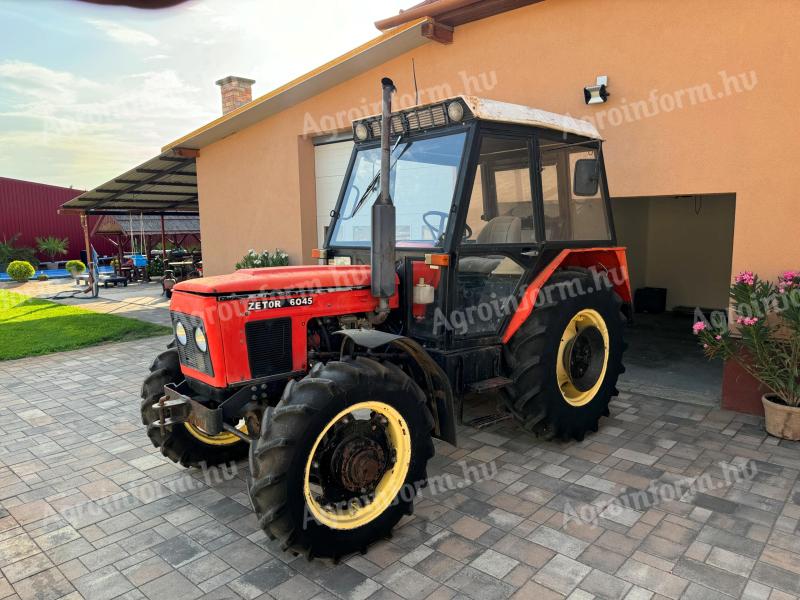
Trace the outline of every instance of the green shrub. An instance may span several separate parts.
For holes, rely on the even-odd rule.
[[[12,261],[8,266],[6,272],[12,279],[18,282],[24,282],[29,280],[34,275],[35,271],[34,267],[28,261]]]
[[[71,260],[66,263],[66,269],[71,273],[75,274],[79,274],[83,273],[86,269],[86,265],[82,261],[78,260]]]
[[[161,256],[155,256],[150,260],[148,261],[147,270],[149,276],[151,277],[164,276],[164,264],[163,260]]]
[[[36,278],[40,281],[46,281],[50,278],[44,273],[42,273]]]
[[[285,251],[280,249],[276,249],[275,253],[273,253],[271,258],[272,262],[272,266],[289,266],[289,255]]]
[[[0,271],[5,271],[9,264],[14,261],[25,261],[30,263],[34,266],[38,266],[39,262],[36,258],[34,249],[27,247],[19,247],[14,244],[21,234],[16,234],[9,239],[4,238],[0,245]]]
[[[48,257],[51,262],[55,261],[59,255],[66,255],[68,251],[69,241],[67,238],[59,238],[52,236],[48,236],[43,238],[36,237],[37,248],[40,252]]]
[[[282,266],[287,266],[289,263],[289,257],[287,253],[280,249],[276,249],[274,253],[267,251],[259,253],[252,249],[235,265],[235,270],[250,268],[256,268]]]

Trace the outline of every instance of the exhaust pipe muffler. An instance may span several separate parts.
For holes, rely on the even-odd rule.
[[[392,94],[397,90],[390,78],[382,78],[381,143],[380,194],[372,206],[371,269],[371,292],[379,301],[377,312],[386,316],[389,310],[388,301],[395,293],[395,229],[396,215],[390,192],[391,150],[390,144],[391,130],[391,108]]]

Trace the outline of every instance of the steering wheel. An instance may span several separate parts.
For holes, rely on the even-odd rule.
[[[445,226],[449,215],[450,214],[442,211],[431,210],[426,212],[422,216],[423,221],[431,233],[434,240],[438,240],[445,233]],[[438,226],[431,223],[430,219],[428,218],[437,217],[439,218]]]
[[[449,216],[449,213],[435,210],[431,210],[423,214],[422,218],[424,223],[428,228],[431,233],[434,240],[438,240],[444,235],[446,222]],[[466,231],[465,232],[464,239],[470,239],[473,233],[471,228],[468,224],[465,224]],[[438,226],[431,223],[428,217],[438,217],[439,219]]]

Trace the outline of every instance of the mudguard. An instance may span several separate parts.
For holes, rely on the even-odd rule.
[[[453,392],[446,374],[420,344],[408,337],[370,329],[346,329],[335,333],[346,338],[342,347],[342,355],[350,352],[348,342],[372,350],[384,346],[393,346],[406,354],[416,363],[424,377],[424,390],[428,399],[428,404],[435,421],[434,437],[457,446],[457,438]]]

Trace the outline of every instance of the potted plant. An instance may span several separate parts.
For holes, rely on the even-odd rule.
[[[74,278],[83,273],[86,269],[86,265],[82,261],[78,260],[71,260],[66,263],[66,269]]]
[[[779,276],[777,282],[766,281],[749,271],[737,275],[730,289],[731,304],[730,311],[736,329],[728,328],[728,319],[713,314],[710,321],[701,316],[692,327],[698,336],[708,357],[735,361],[770,391],[762,396],[766,429],[772,435],[790,440],[800,440],[800,271],[788,271]]]
[[[58,264],[56,260],[58,256],[66,255],[68,251],[69,241],[67,238],[59,238],[52,236],[48,236],[42,238],[36,237],[37,248],[40,252],[49,258],[49,262],[44,264],[46,269],[54,269],[58,268]]]

